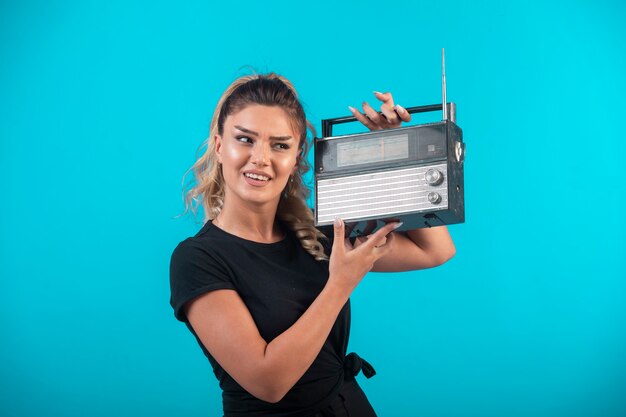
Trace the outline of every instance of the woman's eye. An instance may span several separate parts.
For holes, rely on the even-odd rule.
[[[286,150],[290,148],[290,146],[284,143],[278,143],[274,146],[277,146],[275,147],[282,150]]]
[[[244,143],[252,143],[252,141],[249,137],[245,136],[240,136],[236,137],[237,141]]]

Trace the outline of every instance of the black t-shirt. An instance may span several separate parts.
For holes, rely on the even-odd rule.
[[[319,354],[309,369],[280,402],[273,404],[258,399],[247,392],[221,367],[205,348],[189,323],[182,308],[186,302],[204,293],[219,289],[233,289],[238,293],[251,313],[261,335],[268,343],[295,323],[320,293],[328,279],[328,262],[316,260],[303,249],[296,236],[285,227],[286,237],[277,243],[266,244],[246,240],[230,234],[208,222],[196,235],[181,242],[173,252],[170,266],[171,302],[177,319],[184,322],[195,337],[210,363],[223,391],[223,407],[226,416],[304,416],[313,414],[331,401],[343,382],[344,374],[343,370],[350,328],[350,301],[345,304]]]

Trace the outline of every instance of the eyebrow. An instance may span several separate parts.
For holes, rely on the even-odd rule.
[[[257,132],[250,130],[240,126],[233,126],[237,129],[245,133],[252,135],[259,136]],[[285,141],[292,139],[292,136],[270,136],[271,141],[272,140]]]

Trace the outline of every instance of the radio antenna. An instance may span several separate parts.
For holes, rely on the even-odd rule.
[[[443,47],[442,49],[442,102],[443,100],[442,107],[443,119],[445,122],[448,118],[447,111],[446,86],[445,63],[445,52]]]

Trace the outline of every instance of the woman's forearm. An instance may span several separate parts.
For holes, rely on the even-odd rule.
[[[442,264],[454,256],[456,252],[456,249],[452,239],[446,226],[438,226],[438,227],[415,229],[404,232],[408,238],[412,240],[416,245],[429,255],[435,264]]]
[[[295,384],[309,368],[318,355],[332,328],[341,310],[349,299],[351,290],[334,285],[330,279],[329,282],[301,317],[288,329],[269,343],[266,348],[261,373],[270,392],[266,395],[271,399],[277,401],[281,399]]]

